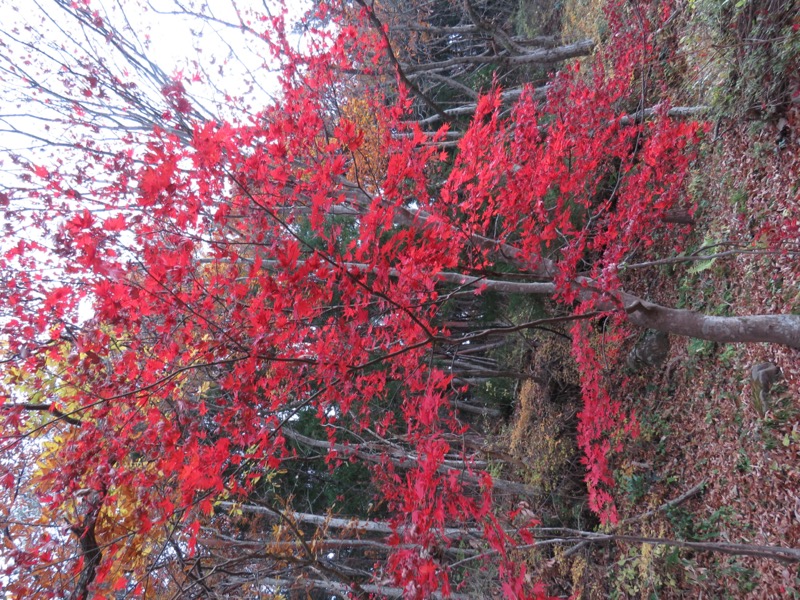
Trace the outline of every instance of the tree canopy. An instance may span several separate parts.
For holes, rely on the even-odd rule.
[[[13,594],[35,598],[275,596],[298,587],[328,594],[398,597],[545,597],[518,552],[547,540],[539,519],[520,503],[532,486],[494,475],[462,409],[474,388],[489,378],[517,375],[486,353],[519,331],[564,324],[577,365],[583,407],[576,425],[591,509],[603,523],[616,521],[608,459],[638,426],[605,383],[602,352],[613,352],[630,327],[715,341],[770,342],[800,348],[800,317],[793,315],[712,316],[653,303],[624,289],[624,273],[647,261],[654,241],[673,237],[677,251],[694,206],[685,189],[686,174],[708,125],[694,119],[697,107],[678,107],[652,82],[659,68],[658,34],[673,10],[670,3],[608,3],[608,39],[570,41],[551,34],[523,36],[509,28],[510,3],[318,2],[294,25],[284,6],[233,9],[225,14],[173,4],[164,14],[181,13],[196,24],[197,61],[181,72],[165,73],[135,26],[136,9],[53,0],[32,17],[60,37],[42,40],[35,21],[2,31],[2,79],[18,106],[3,117],[7,133],[32,142],[4,153],[2,289],[3,373],[2,394],[3,576]],[[535,297],[543,312],[525,323],[492,323],[488,301],[513,297]],[[200,53],[211,32],[241,36],[245,50],[231,48],[225,63]],[[599,348],[595,325],[608,321],[616,327]],[[780,251],[782,238],[765,236],[764,244]],[[266,85],[266,72],[277,72],[275,90]]]

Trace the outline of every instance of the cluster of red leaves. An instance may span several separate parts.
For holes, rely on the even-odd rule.
[[[644,6],[634,7],[641,19],[622,23],[623,6],[611,2],[607,10],[614,41],[595,58],[586,74],[578,64],[556,77],[544,107],[523,95],[509,121],[499,120],[500,95],[485,96],[478,105],[474,122],[465,134],[455,167],[435,205],[426,208],[445,214],[451,227],[470,239],[473,235],[486,236],[519,249],[529,271],[541,271],[544,256],[557,256],[554,272],[544,271],[555,279],[558,300],[576,307],[575,314],[587,314],[614,301],[614,292],[619,289],[618,266],[635,250],[649,248],[666,210],[681,205],[684,180],[694,156],[692,148],[706,127],[699,123],[667,119],[668,104],[659,105],[654,119],[636,123],[624,113],[641,110],[634,85],[643,58],[653,52],[649,21],[643,17]],[[600,361],[594,352],[583,323],[573,327],[573,350],[581,371],[584,408],[580,415],[578,442],[584,452],[591,508],[605,521],[616,521],[616,511],[606,488],[613,485],[607,457],[620,445],[609,440],[622,429],[634,436],[637,428],[605,388]],[[471,268],[492,268],[491,247],[473,250]],[[615,178],[614,189],[602,196],[596,191],[611,171]],[[668,11],[653,18],[668,19]]]
[[[503,243],[517,248],[516,266],[533,274],[546,270],[557,284],[557,299],[586,313],[612,298],[618,282],[616,267],[631,247],[648,243],[648,231],[675,202],[691,155],[685,150],[699,132],[696,125],[673,122],[662,114],[646,124],[623,125],[620,117],[634,96],[630,83],[649,44],[648,31],[615,23],[615,41],[585,76],[577,67],[557,77],[543,107],[525,94],[509,118],[501,118],[498,93],[482,98],[441,192],[432,194],[439,156],[417,127],[403,121],[409,100],[402,90],[396,103],[375,104],[376,119],[385,129],[386,176],[379,194],[370,196],[345,180],[349,157],[364,137],[350,121],[330,126],[327,97],[340,84],[336,74],[376,63],[385,41],[371,32],[362,11],[363,23],[323,31],[304,56],[289,48],[280,19],[270,19],[270,40],[285,62],[282,102],[246,124],[197,123],[189,147],[169,132],[155,130],[136,175],[138,191],[133,199],[126,184],[129,165],[120,170],[119,188],[106,187],[104,202],[115,215],[100,222],[86,210],[66,221],[57,235],[94,302],[94,317],[76,334],[63,338],[63,319],[78,303],[65,286],[50,287],[39,303],[32,283],[18,318],[3,324],[7,336],[57,350],[25,355],[20,367],[31,374],[45,372],[48,361],[64,359],[57,387],[39,386],[52,405],[74,413],[82,424],[58,453],[60,468],[43,473],[38,483],[41,499],[56,512],[82,488],[104,494],[108,518],[121,509],[116,498],[135,499],[136,538],[183,520],[190,540],[219,496],[246,497],[257,474],[278,469],[289,454],[280,428],[301,410],[314,410],[323,424],[354,415],[354,426],[399,433],[419,458],[413,468],[398,474],[388,458],[376,476],[394,517],[396,551],[387,567],[411,599],[451,590],[449,572],[436,558],[437,547],[450,544],[447,527],[476,527],[501,562],[502,591],[509,597],[530,598],[542,596],[509,551],[532,540],[527,528],[508,534],[493,508],[491,476],[483,472],[478,493],[442,467],[451,447],[446,434],[463,432],[449,411],[449,375],[426,366],[427,349],[443,332],[437,322],[441,271],[492,268]],[[582,370],[584,401],[578,440],[585,452],[592,508],[609,520],[616,518],[604,487],[613,484],[608,468],[609,438],[626,420],[603,386],[597,358],[577,327],[575,351]],[[352,242],[325,217],[340,206],[361,212]],[[181,83],[164,88],[165,96],[180,114],[192,111]],[[612,167],[621,181],[609,197],[594,198],[594,191]],[[396,412],[376,408],[392,382],[401,382]],[[14,558],[17,569],[49,561],[40,548]],[[27,427],[19,414],[3,426],[23,436]],[[113,553],[109,552],[98,573],[98,582],[112,569]],[[593,279],[593,294],[586,300],[585,277]],[[214,383],[214,407],[208,402],[207,383]],[[587,255],[597,256],[588,268],[582,264]],[[134,241],[119,242],[122,230]],[[143,460],[130,460],[133,447]],[[490,237],[494,245],[472,243]]]

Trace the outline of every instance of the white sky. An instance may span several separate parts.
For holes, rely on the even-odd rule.
[[[167,76],[182,75],[189,97],[197,101],[194,105],[204,116],[239,121],[271,104],[279,90],[276,61],[270,57],[264,41],[236,26],[241,15],[253,29],[269,27],[258,18],[266,14],[281,15],[280,0],[89,0],[89,5],[113,29],[121,33],[134,51],[142,53]],[[26,0],[22,2],[0,1],[0,65],[0,170],[11,170],[6,151],[22,152],[33,159],[39,152],[28,153],[40,143],[12,132],[16,129],[68,144],[79,132],[69,131],[69,125],[55,126],[57,120],[67,121],[70,115],[58,114],[42,104],[30,103],[31,89],[7,71],[21,69],[60,94],[83,102],[103,104],[104,99],[98,95],[88,98],[80,94],[87,89],[88,71],[79,67],[65,78],[78,83],[69,91],[58,78],[62,64],[73,70],[82,58],[85,63],[96,64],[100,56],[108,72],[138,85],[137,93],[163,105],[160,83],[141,79],[113,46],[68,15],[59,4],[69,5],[71,0]],[[288,30],[310,6],[310,0],[286,0]],[[290,35],[291,44],[298,46],[303,43],[299,35]],[[112,96],[106,109],[120,102]],[[203,12],[204,17],[192,16],[191,11]],[[27,64],[31,55],[34,64]],[[109,126],[107,119],[101,126]]]

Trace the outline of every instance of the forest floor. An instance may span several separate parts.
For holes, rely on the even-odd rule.
[[[642,426],[639,438],[627,441],[614,459],[616,486],[614,494],[622,523],[615,533],[690,541],[726,542],[800,548],[800,351],[766,344],[717,344],[673,336],[667,361],[634,375],[625,372],[625,354],[636,343],[636,333],[608,364],[609,386]],[[738,12],[725,16],[733,26],[728,48],[720,45],[720,36],[706,35],[705,29],[721,25],[697,10],[705,3],[700,0],[676,19],[679,65],[672,86],[679,101],[710,104],[710,131],[703,143],[687,189],[687,198],[697,206],[694,225],[665,229],[660,248],[664,257],[675,256],[676,238],[684,254],[738,251],[712,261],[678,263],[630,273],[625,282],[632,291],[661,304],[719,315],[800,313],[800,259],[797,226],[800,221],[800,75],[790,59],[782,71],[758,71],[763,65],[741,51],[762,17],[747,8],[759,4],[774,4],[783,11],[782,21],[768,24],[774,31],[797,33],[800,22],[794,2],[737,3]],[[564,557],[548,555],[538,565],[553,594],[591,598],[800,598],[800,572],[796,563],[636,543],[617,543]],[[574,479],[581,466],[573,450],[558,447],[564,440],[542,435],[556,423],[566,424],[580,406],[565,404],[553,409],[531,409],[530,386],[523,386],[506,439],[508,451],[519,456],[520,438],[546,440],[535,450],[553,463],[539,468],[539,479],[558,468],[574,499]],[[751,389],[751,367],[769,360],[781,368],[784,377],[770,392],[766,406],[760,406]],[[797,59],[800,34],[777,49]],[[763,250],[777,239],[796,254],[774,254]],[[697,492],[666,511],[657,508],[691,490]],[[735,65],[743,83],[730,87],[731,63]],[[785,102],[778,107],[772,104],[777,88]],[[572,526],[590,526],[576,517]]]
[[[666,364],[629,381],[622,389],[630,408],[636,411],[642,425],[641,439],[629,445],[619,458],[617,498],[623,520],[650,510],[704,482],[703,492],[677,507],[629,528],[634,535],[800,548],[800,351],[772,345],[718,345],[697,340],[673,339]],[[756,122],[740,119],[721,126],[697,166],[693,186],[701,206],[688,244],[695,248],[712,243],[733,243],[742,247],[759,247],[759,239],[785,217],[800,217],[798,186],[800,174],[800,106],[796,105],[773,122]],[[681,552],[665,548],[653,549],[646,562],[642,547],[622,549],[615,570],[617,582],[630,597],[800,598],[800,580],[797,566],[764,559]],[[687,266],[645,282],[654,300],[722,315],[800,312],[800,259],[790,255],[741,254],[719,259],[695,274]],[[766,406],[761,407],[753,393],[750,374],[752,366],[768,360],[782,368],[783,379],[771,392]]]

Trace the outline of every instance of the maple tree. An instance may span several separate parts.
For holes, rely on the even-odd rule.
[[[395,53],[381,13],[366,5],[319,4],[307,21],[304,45],[294,48],[284,12],[239,11],[229,23],[199,11],[195,18],[247,34],[280,69],[278,99],[261,110],[234,92],[203,103],[189,92],[206,73],[167,75],[148,59],[146,50],[89,3],[53,2],[103,49],[75,37],[76,55],[36,54],[16,32],[5,32],[6,77],[47,110],[59,135],[11,129],[66,148],[47,162],[23,153],[10,155],[20,177],[0,194],[10,243],[2,256],[4,360],[2,483],[6,491],[4,568],[15,592],[32,597],[104,597],[116,591],[143,598],[218,589],[267,594],[290,586],[292,568],[312,587],[339,594],[364,593],[401,597],[469,596],[472,564],[497,565],[491,582],[505,597],[542,597],[518,551],[535,546],[538,521],[520,509],[504,510],[499,496],[526,496],[528,486],[490,475],[480,452],[465,442],[469,428],[458,418],[456,394],[474,378],[504,371],[467,352],[515,331],[569,321],[584,401],[578,432],[592,509],[606,521],[615,521],[608,461],[623,431],[635,435],[636,424],[606,388],[589,322],[599,318],[701,339],[800,345],[800,319],[796,315],[712,316],[651,303],[623,289],[624,272],[642,263],[658,232],[680,237],[665,215],[692,208],[683,184],[705,125],[681,118],[681,108],[642,106],[637,82],[659,25],[670,13],[636,5],[637,20],[622,19],[624,7],[611,2],[608,19],[615,36],[583,70],[575,65],[552,77],[546,88],[491,89],[443,109],[418,73],[463,92],[451,67],[487,63],[475,52],[406,65]],[[353,477],[382,504],[370,515],[322,515],[303,512],[284,490],[301,448],[318,450],[333,471],[352,461],[366,468]],[[446,318],[448,302],[490,293],[547,296],[563,308],[561,314],[511,326],[475,327],[464,333]],[[466,4],[470,36],[499,46],[494,62],[548,62],[587,53],[594,41],[557,55],[531,49],[490,24]],[[269,541],[241,533],[258,528],[244,514],[266,519]],[[423,33],[455,36],[452,23]],[[765,242],[781,250],[781,240],[765,234]],[[332,548],[348,549],[336,561],[329,557]],[[462,130],[453,115],[470,115]],[[19,61],[19,39],[28,59]]]

